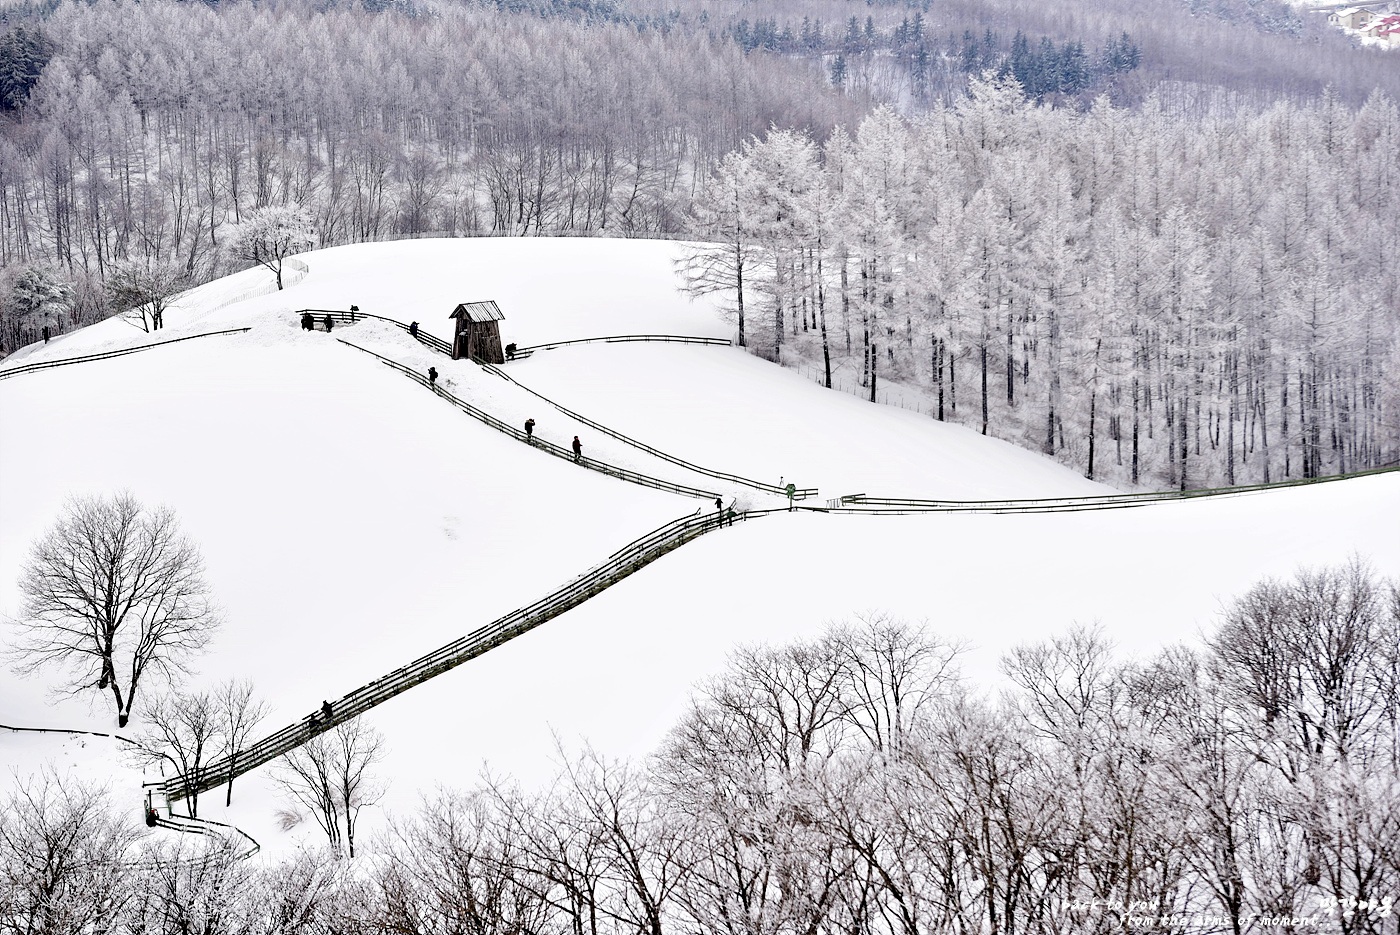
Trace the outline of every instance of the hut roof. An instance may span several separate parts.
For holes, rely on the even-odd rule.
[[[465,317],[474,322],[483,322],[503,320],[504,316],[495,301],[483,301],[459,304],[449,317],[454,319]]]

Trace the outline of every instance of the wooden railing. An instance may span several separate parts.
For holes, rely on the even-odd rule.
[[[170,778],[160,786],[168,801],[184,797],[186,790],[207,791],[296,748],[313,738],[440,674],[450,670],[538,626],[580,604],[689,541],[721,527],[775,512],[767,510],[728,514],[717,511],[700,511],[669,523],[626,544],[601,563],[533,603],[513,611],[346,694],[329,705],[329,712],[322,710],[277,731],[237,753],[235,757],[203,766],[195,774]]]
[[[522,430],[491,415],[454,395],[411,368],[343,339],[338,339],[348,346],[366,353],[425,387],[472,417],[497,430],[542,451],[567,460],[576,461],[570,449],[527,434]],[[718,497],[718,493],[657,478],[587,457],[581,457],[575,462],[583,467],[639,485],[703,499],[712,500]]]
[[[251,328],[243,327],[180,337],[131,347],[66,358],[62,358],[0,369],[0,379],[4,379],[12,376],[74,364],[108,359],[194,339],[213,336],[247,332]]]
[[[431,349],[450,356],[452,344],[421,329],[411,330],[410,325],[388,317],[368,313],[318,309],[302,309],[293,313],[299,318],[305,314],[311,314],[316,324],[320,326],[328,315],[334,323],[351,324],[367,319],[385,322],[407,332],[418,341]]]
[[[487,371],[504,379],[541,400],[563,414],[599,432],[668,462],[706,476],[781,496],[787,495],[785,487],[711,469],[672,455],[592,420],[575,411],[571,410],[516,380],[498,366],[478,360],[477,363]],[[817,488],[795,488],[793,500],[802,500],[817,496]]]
[[[514,352],[508,354],[508,359],[515,360],[527,358],[536,351],[553,349],[576,344],[601,343],[631,343],[646,342],[673,343],[714,346],[732,346],[733,342],[727,339],[699,336],[661,335],[650,334],[640,335],[634,334],[584,338],[545,343],[516,348]]]
[[[786,496],[785,487],[711,469],[672,455],[599,423],[565,407],[516,380],[496,365],[477,359],[478,365],[536,397],[571,418],[599,432],[668,462],[706,476],[780,496]],[[574,340],[534,346],[522,350],[532,350],[580,343],[642,341],[652,340],[679,343],[730,345],[726,339],[665,335],[625,335]],[[350,323],[367,318],[387,322],[408,332],[410,326],[391,318],[358,312],[345,312],[315,309],[304,309],[297,312],[298,316],[309,312],[318,321],[327,315],[335,322]],[[425,345],[446,354],[450,354],[450,344],[419,329],[417,333],[409,332]],[[795,488],[793,500],[802,500],[817,496],[817,488]],[[382,360],[411,374],[406,368],[376,354]],[[350,342],[343,342],[368,353],[375,353]],[[523,439],[523,433],[512,429],[512,433]],[[516,358],[523,356],[519,348],[515,353]]]
[[[1399,471],[1400,465],[1391,465],[1356,472],[1312,478],[1302,478],[1270,483],[1216,488],[1204,488],[1181,491],[1161,491],[1055,498],[968,501],[873,497],[862,494],[852,494],[828,501],[824,511],[837,512],[902,514],[924,512],[1011,513],[1070,512],[1130,508],[1161,502],[1211,497],[1241,496],[1277,489],[1310,485]]]

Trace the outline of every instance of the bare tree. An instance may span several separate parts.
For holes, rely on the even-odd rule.
[[[344,838],[350,858],[355,856],[354,842],[359,815],[363,808],[378,802],[386,790],[384,783],[369,775],[370,768],[383,759],[385,751],[383,736],[357,718],[337,725],[331,736],[334,747],[332,769],[336,799],[344,826]]]
[[[253,698],[252,682],[245,680],[238,681],[230,680],[221,684],[214,695],[224,743],[223,758],[228,762],[228,777],[226,799],[226,806],[231,804],[233,780],[236,774],[237,757],[249,743],[258,725],[267,715],[268,708],[265,702]]]
[[[341,827],[333,773],[334,748],[328,736],[322,733],[313,737],[300,747],[289,752],[284,756],[275,775],[276,782],[299,805],[309,812],[327,836],[330,846],[338,851],[341,844]]]
[[[184,269],[174,264],[163,264],[156,261],[129,260],[117,264],[109,274],[106,286],[110,302],[130,322],[149,332],[163,328],[163,317],[174,295],[189,278]]]
[[[276,778],[279,785],[297,802],[311,813],[327,836],[331,846],[339,851],[343,846],[350,857],[354,857],[354,840],[359,815],[363,808],[376,803],[385,791],[384,785],[369,774],[370,768],[384,757],[383,736],[359,720],[355,719],[340,724],[328,733],[318,735],[284,756]]]
[[[9,653],[21,675],[63,666],[70,674],[59,690],[77,694],[92,688],[112,691],[120,726],[126,726],[142,679],[149,676],[173,682],[186,671],[187,659],[204,648],[220,622],[204,576],[204,563],[198,547],[180,531],[173,511],[165,507],[147,511],[128,491],[113,496],[71,499],[58,523],[35,545],[19,580],[23,601],[17,641]]]
[[[197,817],[200,769],[226,742],[224,731],[225,723],[217,700],[206,693],[176,693],[156,697],[143,707],[148,726],[138,738],[138,756],[146,763],[161,764],[167,759],[171,761],[184,781],[184,797],[190,817]]]

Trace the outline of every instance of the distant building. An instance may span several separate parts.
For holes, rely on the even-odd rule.
[[[505,317],[493,300],[459,304],[450,316],[457,321],[452,350],[452,359],[469,358],[499,364],[505,362],[498,323]]]
[[[1349,29],[1359,30],[1368,26],[1375,15],[1368,10],[1357,7],[1349,7],[1330,14],[1329,21],[1334,25]]]
[[[1363,34],[1389,43],[1393,45],[1400,45],[1400,14],[1383,14],[1376,17],[1368,26],[1363,29]]]

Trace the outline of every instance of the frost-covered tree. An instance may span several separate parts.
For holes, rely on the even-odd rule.
[[[113,811],[107,792],[72,778],[46,772],[30,777],[18,778],[2,803],[5,818],[0,827],[0,931],[19,933],[63,933],[107,930],[133,897],[134,861],[140,834],[137,823],[121,820]]]
[[[268,206],[257,210],[244,221],[225,230],[225,246],[231,255],[241,260],[263,266],[275,275],[278,289],[283,287],[282,274],[285,261],[290,255],[315,248],[318,240],[310,213],[298,206]]]
[[[74,295],[73,287],[54,272],[38,267],[29,267],[15,278],[9,290],[8,302],[12,307],[11,314],[18,325],[35,334],[43,328],[57,329],[62,326],[72,306]]]
[[[141,260],[127,260],[114,265],[109,271],[106,286],[111,305],[120,312],[126,320],[140,327],[143,331],[150,332],[164,327],[164,314],[175,294],[188,280],[185,270],[177,265]]]

